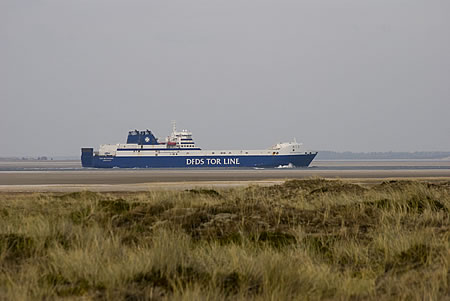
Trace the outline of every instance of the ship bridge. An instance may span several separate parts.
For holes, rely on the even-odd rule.
[[[172,122],[172,126],[173,126],[171,135],[167,137],[167,139],[166,143],[168,148],[192,149],[194,149],[199,150],[199,149],[195,144],[192,137],[192,132],[186,131],[188,130],[177,131],[175,122]]]

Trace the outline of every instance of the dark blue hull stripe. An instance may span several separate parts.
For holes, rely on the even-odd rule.
[[[181,168],[192,167],[196,168],[203,167],[274,167],[283,166],[291,164],[297,167],[307,167],[315,157],[316,153],[310,154],[284,155],[248,155],[242,156],[236,155],[190,156],[181,155],[179,156],[129,156],[125,157],[107,156],[93,156],[92,158],[82,157],[82,167],[109,168],[117,167],[122,168]]]

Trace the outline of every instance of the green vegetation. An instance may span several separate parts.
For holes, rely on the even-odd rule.
[[[66,194],[0,194],[0,300],[56,299],[145,300],[235,300],[346,299],[437,300],[450,298],[450,182],[431,183],[410,181],[393,181],[367,186],[336,180],[311,179],[287,181],[284,185],[217,190],[197,189],[187,191],[119,193],[100,194],[86,191]]]

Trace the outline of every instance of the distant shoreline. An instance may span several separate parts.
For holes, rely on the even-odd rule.
[[[345,160],[437,160],[450,161],[450,152],[446,151],[416,152],[349,152],[351,151],[340,152],[321,150],[317,150],[318,154],[315,159],[315,161],[321,161],[336,160],[340,161]],[[41,162],[52,161],[78,161],[81,159],[77,156],[0,156],[0,162],[8,161],[21,162],[33,162],[37,161]]]
[[[317,156],[315,160],[450,160],[450,152],[384,152],[345,152],[323,151],[319,151]]]

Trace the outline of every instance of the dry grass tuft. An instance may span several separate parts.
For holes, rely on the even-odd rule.
[[[213,300],[286,299],[444,299],[450,296],[449,264],[450,256],[450,183],[431,183],[411,181],[390,181],[368,187],[344,181],[315,178],[304,180],[293,180],[277,186],[214,190],[210,189],[164,192],[103,194],[86,191],[66,194],[4,194],[0,201],[0,299],[15,300],[68,298],[72,299],[181,300],[204,299]]]

